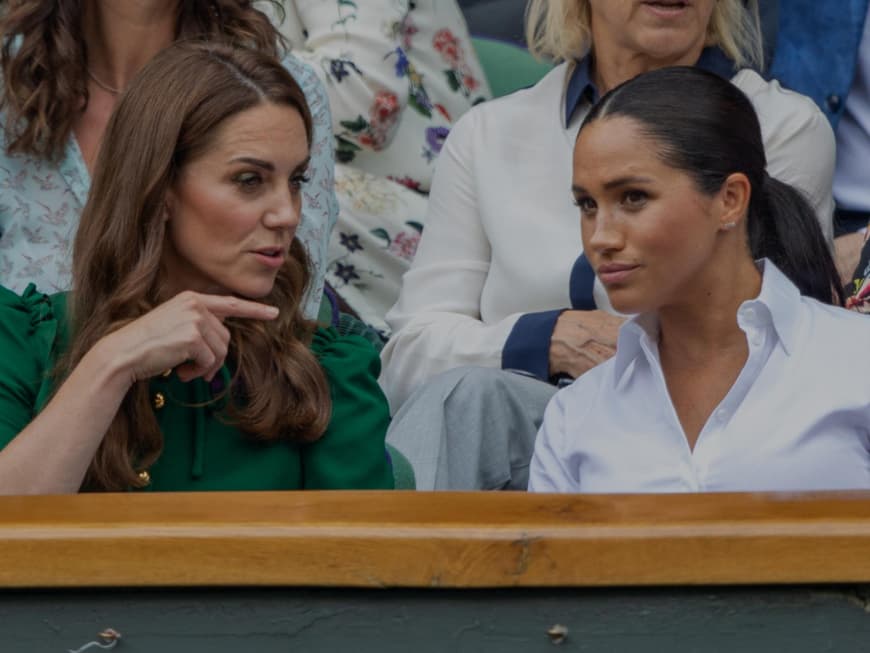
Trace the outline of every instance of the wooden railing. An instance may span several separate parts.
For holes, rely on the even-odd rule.
[[[327,586],[350,587],[553,587],[667,585],[849,583],[870,583],[870,493],[797,495],[570,496],[491,493],[303,492],[295,493],[247,493],[91,495],[64,497],[0,497],[0,587],[88,587]]]

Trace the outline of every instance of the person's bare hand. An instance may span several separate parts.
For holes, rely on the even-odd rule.
[[[570,310],[562,313],[557,322],[551,338],[550,349],[550,375],[566,374],[574,378],[578,377],[590,369],[607,360],[615,354],[618,330],[624,320],[604,311],[582,311]]]
[[[150,378],[174,367],[180,380],[188,381],[201,376],[210,381],[223,365],[231,336],[222,322],[224,318],[231,317],[261,320],[272,320],[278,316],[278,308],[230,296],[210,295],[184,291],[136,320],[105,337],[99,344],[112,353],[107,359],[120,361],[123,371],[129,373],[129,383]]]

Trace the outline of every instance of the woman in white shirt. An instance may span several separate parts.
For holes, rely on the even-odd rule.
[[[576,377],[613,355],[620,319],[595,307],[606,305],[606,296],[587,265],[579,265],[581,294],[570,311],[568,279],[580,247],[579,221],[569,193],[572,149],[579,125],[598,96],[639,73],[669,65],[694,65],[723,75],[748,95],[760,116],[769,174],[801,189],[809,196],[825,232],[831,233],[834,138],[827,120],[812,101],[764,80],[748,66],[759,63],[761,47],[754,1],[745,6],[742,0],[695,0],[683,3],[651,3],[640,0],[533,0],[529,8],[529,41],[535,51],[564,61],[534,87],[475,107],[454,126],[440,157],[431,191],[426,230],[397,302],[386,318],[394,332],[384,351],[381,381],[396,414],[388,439],[414,463],[420,488],[433,478],[433,487],[459,489],[526,486],[528,462],[544,407],[556,387],[544,382]],[[510,450],[511,467],[501,466],[496,486],[480,479],[479,464],[495,456],[503,459]],[[484,387],[498,387],[503,399],[485,407],[466,400],[473,389],[484,402],[493,393]],[[504,405],[516,399],[525,405],[504,415]],[[519,370],[540,380],[527,379],[503,370]]]
[[[870,488],[870,357],[862,345],[870,327],[864,318],[832,305],[844,300],[834,261],[825,245],[813,211],[799,192],[767,175],[761,129],[749,99],[733,85],[697,69],[681,67],[649,72],[615,89],[584,119],[574,151],[573,195],[580,210],[583,249],[616,310],[637,315],[621,327],[616,356],[559,392],[548,407],[531,462],[529,490],[549,492],[651,492],[800,490]]]

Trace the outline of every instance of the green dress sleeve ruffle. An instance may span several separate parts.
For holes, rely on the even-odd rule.
[[[380,366],[379,354],[366,339],[355,335],[341,335],[332,327],[317,329],[311,347],[325,372],[330,387],[332,403],[332,416],[327,430],[319,440],[303,448],[304,485],[306,489],[392,489],[394,485],[392,467],[385,446],[385,438],[390,419],[388,403],[377,382]]]
[[[380,365],[378,354],[369,342],[358,336],[341,336],[333,327],[316,331],[312,348],[327,376],[332,398],[332,417],[326,432],[318,441],[301,448],[305,489],[392,489],[394,482],[390,460],[385,448],[385,436],[389,421],[388,404],[377,382]],[[39,292],[32,284],[20,295],[0,286],[0,450],[22,431],[49,400],[55,387],[54,369],[58,356],[66,346],[67,334],[65,294],[49,296]]]
[[[4,447],[26,427],[51,396],[54,386],[53,372],[57,356],[58,342],[64,330],[63,296],[49,296],[36,290],[31,283],[20,296],[0,285],[0,450]]]

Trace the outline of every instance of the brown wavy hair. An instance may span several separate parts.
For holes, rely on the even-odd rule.
[[[149,312],[164,299],[162,257],[166,232],[163,216],[166,195],[186,164],[207,152],[220,125],[232,116],[266,102],[295,108],[301,115],[311,145],[312,120],[302,89],[276,59],[260,52],[211,43],[178,41],[148,62],[120,98],[109,121],[96,164],[92,186],[75,240],[73,255],[73,290],[69,298],[72,339],[69,353],[57,367],[62,378],[74,368],[99,339]],[[262,301],[282,308],[276,321],[225,321],[231,335],[228,357],[237,368],[227,393],[230,400],[226,418],[245,432],[262,441],[288,440],[307,443],[321,437],[330,420],[331,402],[325,374],[309,348],[314,325],[302,317],[301,304],[311,276],[304,247],[294,240],[288,259],[279,272],[272,291]],[[162,436],[149,399],[149,382],[137,381],[124,399],[86,474],[82,489],[117,491],[141,484],[135,470],[149,467],[161,454]]]
[[[89,101],[87,78],[87,47],[82,37],[82,0],[8,0],[0,4],[0,40],[0,64],[4,87],[0,107],[6,112],[5,129],[6,152],[28,154],[47,159],[55,159],[61,155],[77,117]],[[253,7],[251,0],[184,0],[177,3],[176,39],[199,39],[253,48],[274,56],[281,55],[285,42],[266,15]],[[270,0],[282,16],[284,8],[275,0]]]

